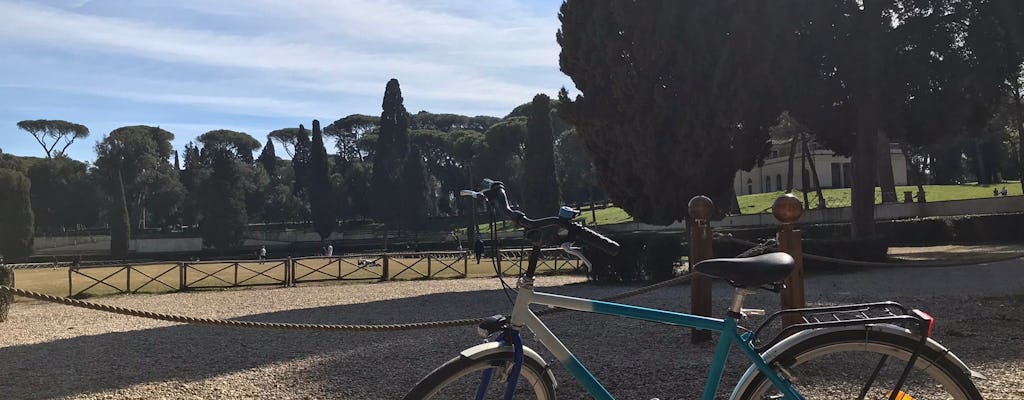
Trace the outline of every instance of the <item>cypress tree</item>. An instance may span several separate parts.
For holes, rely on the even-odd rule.
[[[529,215],[540,217],[553,215],[557,212],[559,204],[557,181],[555,175],[554,150],[554,140],[550,115],[550,98],[543,94],[537,94],[530,105],[528,113],[527,134],[525,145],[523,187],[523,211]]]
[[[204,212],[199,225],[204,244],[212,246],[223,252],[243,244],[248,222],[244,183],[242,178],[244,165],[226,148],[203,148],[211,168],[210,177],[202,182],[201,203]]]
[[[314,119],[312,128],[313,134],[310,155],[309,171],[310,175],[309,181],[310,185],[309,190],[311,211],[314,227],[322,241],[329,237],[336,226],[336,218],[330,203],[331,187],[329,176],[327,156],[319,121]]]
[[[263,167],[272,181],[273,181],[276,176],[276,163],[277,157],[272,139],[268,137],[267,142],[258,158],[258,161]]]
[[[309,174],[311,151],[311,144],[307,133],[303,125],[300,124],[299,129],[296,135],[295,153],[292,159],[295,180],[294,184],[293,193],[297,196],[304,199],[308,196],[309,182]]]
[[[34,218],[30,197],[31,183],[25,175],[17,171],[5,169],[0,169],[0,193],[4,193],[0,198],[0,255],[3,255],[4,262],[21,261],[31,255],[34,237]]]
[[[402,170],[402,183],[399,187],[400,192],[401,206],[396,211],[402,217],[401,226],[410,230],[418,230],[426,222],[429,199],[429,192],[426,169],[418,146],[412,146],[407,157]]]
[[[380,129],[375,148],[371,180],[372,204],[372,212],[376,220],[388,226],[400,222],[395,211],[404,206],[404,200],[400,198],[401,193],[398,178],[408,150],[409,115],[404,106],[401,91],[398,80],[392,78],[387,84],[382,104],[383,109],[380,120]]]

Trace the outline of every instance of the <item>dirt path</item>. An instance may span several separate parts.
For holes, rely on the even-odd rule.
[[[386,399],[401,397],[420,377],[464,348],[480,342],[472,327],[389,333],[336,333],[252,330],[181,325],[36,302],[16,303],[9,321],[0,325],[0,392],[5,399],[71,399],[148,398],[305,399],[311,398]],[[1020,328],[1024,325],[1024,260],[1016,260],[960,267],[876,269],[849,274],[811,275],[806,282],[809,304],[818,305],[891,299],[929,311],[937,320],[935,337],[989,379],[978,383],[987,399],[1024,399],[1024,337]],[[509,311],[509,304],[495,279],[466,279],[442,281],[392,282],[362,285],[301,286],[296,288],[121,296],[96,299],[106,304],[196,316],[280,322],[329,323],[395,323],[485,316]],[[662,325],[577,313],[560,313],[544,320],[619,398],[693,399],[700,390],[712,345],[690,346],[688,331]],[[538,282],[550,292],[597,298],[631,289],[627,286],[582,284],[579,277],[544,277]],[[630,304],[678,310],[688,308],[688,286],[663,289],[625,301]],[[584,398],[583,389],[556,365],[560,399]],[[748,363],[736,356],[731,357],[722,387],[731,387]],[[716,314],[725,309],[732,291],[720,282],[714,287]],[[759,293],[747,305],[777,308],[777,294]],[[724,388],[718,397],[729,396]]]

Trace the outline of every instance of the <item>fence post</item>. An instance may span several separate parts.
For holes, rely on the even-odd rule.
[[[295,277],[294,279],[295,272],[295,268],[294,263],[290,255],[285,259],[285,273],[286,277],[285,287],[295,287]]]
[[[468,276],[468,262],[470,255],[469,251],[465,251],[463,254],[464,264],[464,276],[462,277],[467,278]]]
[[[689,261],[691,273],[694,265],[700,261],[713,257],[712,240],[712,231],[709,224],[709,220],[714,210],[713,202],[707,196],[695,196],[688,202],[688,209],[687,230],[689,234],[690,252]],[[711,278],[695,272],[691,280],[691,313],[703,316],[711,316],[712,295]],[[711,340],[711,332],[706,330],[691,329],[691,343],[699,343]]]
[[[389,258],[387,253],[382,254],[382,261],[383,263],[382,268],[382,272],[381,281],[385,281],[389,280]]]
[[[803,270],[801,232],[792,228],[793,224],[801,217],[803,210],[803,204],[793,195],[788,193],[776,199],[772,207],[772,213],[775,218],[782,223],[782,228],[778,233],[777,238],[780,250],[792,256],[795,261],[795,267],[785,281],[785,287],[781,292],[781,309],[805,308],[805,300]],[[784,327],[803,322],[800,316],[793,315],[783,318]]]
[[[124,268],[125,268],[126,274],[126,289],[125,294],[131,294],[130,284],[131,266],[130,264],[126,264]]]
[[[74,269],[74,267],[69,267],[68,272],[68,297],[72,297],[72,272]]]
[[[182,262],[177,263],[177,264],[179,268],[179,291],[183,291],[185,287],[185,282],[184,263]]]
[[[432,257],[430,253],[427,253],[427,266],[428,268],[427,273],[427,277],[429,280],[432,276]]]

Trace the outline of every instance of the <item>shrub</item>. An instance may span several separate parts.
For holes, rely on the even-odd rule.
[[[612,257],[608,256],[596,250],[585,250],[586,255],[594,265],[590,278],[597,281],[630,282],[642,280],[662,280],[672,278],[675,273],[675,264],[684,253],[680,234],[664,234],[647,233],[619,235],[613,238],[621,245],[619,255]]]

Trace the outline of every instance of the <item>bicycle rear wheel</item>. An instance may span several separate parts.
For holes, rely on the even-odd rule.
[[[489,370],[491,374],[489,384],[485,389],[484,399],[502,399],[505,393],[508,372],[512,369],[514,357],[512,352],[498,352],[474,359],[463,356],[454,358],[432,372],[418,383],[405,397],[406,400],[431,399],[476,399],[483,375]],[[555,383],[546,367],[529,357],[524,357],[514,397],[516,399],[555,400]]]
[[[886,330],[845,329],[814,336],[795,344],[768,361],[769,365],[780,371],[806,399],[888,399],[919,342],[919,338]],[[982,398],[967,372],[954,356],[940,347],[926,346],[920,353],[899,394],[898,399],[946,399],[969,400]],[[780,392],[758,371],[737,398],[750,400],[782,399]]]

